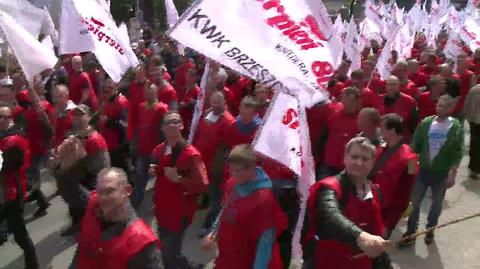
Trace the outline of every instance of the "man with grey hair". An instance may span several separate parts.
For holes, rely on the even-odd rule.
[[[147,269],[160,269],[161,256],[159,247],[160,243],[151,228],[140,218],[136,214],[130,203],[129,198],[132,192],[132,187],[129,183],[125,171],[119,168],[114,167],[102,169],[97,176],[96,191],[92,192],[90,196],[78,239],[78,247],[70,268],[100,268],[108,263],[108,268]]]
[[[373,166],[376,148],[365,137],[355,137],[348,142],[344,150],[344,160],[345,170],[334,176],[328,177],[314,184],[310,189],[310,194],[308,198],[307,213],[302,234],[304,261],[304,269],[323,268],[327,269],[346,268],[366,269],[371,268],[391,268],[390,262],[385,252],[390,243],[382,238],[384,224],[381,215],[380,197],[378,186],[374,185],[367,180],[369,174]],[[360,251],[366,254],[360,258],[354,259],[350,257],[357,255]],[[383,267],[376,267],[380,263]]]

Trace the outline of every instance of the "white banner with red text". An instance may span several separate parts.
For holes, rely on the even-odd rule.
[[[332,37],[329,41],[322,32],[315,15],[319,8],[315,0],[283,0],[279,1],[259,0],[244,0],[230,1],[208,0],[198,0],[185,12],[174,27],[170,29],[169,34],[175,40],[234,70],[276,90],[282,90],[300,98],[301,103],[309,106],[326,99],[328,95],[324,90],[334,70],[333,62],[341,51],[336,50],[336,43],[341,41]],[[293,92],[284,85],[286,80],[294,80],[300,83],[297,88],[301,89],[299,93]]]

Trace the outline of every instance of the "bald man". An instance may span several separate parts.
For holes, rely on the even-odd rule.
[[[404,136],[407,142],[408,141],[416,127],[418,115],[417,109],[417,105],[415,99],[405,94],[400,91],[400,83],[399,79],[395,76],[390,76],[386,81],[386,93],[381,95],[381,98],[383,98],[384,106],[384,114],[395,113],[399,115],[403,118],[404,122]]]
[[[69,69],[69,82],[70,94],[69,98],[76,104],[85,104],[89,106],[92,111],[98,110],[98,104],[97,97],[95,94],[93,86],[88,73],[83,71],[83,64],[81,56],[74,56],[71,60],[71,66],[65,66],[68,71]]]
[[[399,80],[400,84],[400,90],[401,92],[406,94],[415,99],[418,99],[419,93],[420,93],[417,86],[408,78],[408,66],[407,62],[403,61],[398,61],[395,65],[391,75],[395,75]]]
[[[101,170],[97,176],[96,190],[90,195],[85,216],[82,222],[80,235],[78,239],[78,247],[70,268],[84,269],[88,268],[149,269],[160,269],[160,243],[152,230],[142,219],[138,217],[130,204],[129,197],[132,192],[132,187],[128,182],[127,175],[122,169],[113,167]]]

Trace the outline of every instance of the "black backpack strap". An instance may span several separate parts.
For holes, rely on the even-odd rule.
[[[374,165],[368,176],[368,179],[371,180],[375,175],[385,164],[401,147],[404,143],[404,139],[401,139],[398,143],[393,146],[388,148],[382,152],[382,153],[377,160]]]
[[[172,167],[176,167],[176,163],[180,155],[185,148],[188,144],[185,140],[182,140],[176,144],[172,149],[170,166]]]

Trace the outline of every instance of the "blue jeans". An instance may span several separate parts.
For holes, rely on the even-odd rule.
[[[31,160],[31,164],[26,173],[27,179],[27,185],[30,193],[29,196],[29,201],[36,201],[38,206],[42,209],[45,209],[49,205],[47,200],[45,196],[41,190],[41,170],[45,167],[48,160],[48,156],[38,155],[32,155]]]
[[[427,228],[435,227],[438,223],[438,220],[441,214],[443,202],[448,183],[448,172],[440,173],[436,173],[422,169],[421,168],[415,182],[413,190],[412,205],[413,208],[408,220],[407,231],[409,233],[415,233],[418,227],[421,203],[429,186],[431,188],[432,196],[432,204],[427,219]]]
[[[135,208],[137,208],[141,205],[143,200],[146,187],[149,177],[148,173],[150,161],[150,156],[146,155],[139,154],[136,158],[135,172],[135,178],[133,196],[132,203]]]

